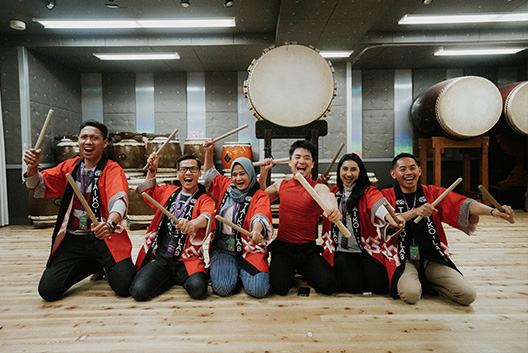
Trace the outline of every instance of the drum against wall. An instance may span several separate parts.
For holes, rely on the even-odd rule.
[[[233,161],[237,158],[241,157],[245,157],[252,160],[252,151],[251,144],[247,142],[224,142],[222,149],[222,165],[223,169],[230,169]]]
[[[125,132],[121,132],[112,136],[115,142],[112,145],[112,159],[118,163],[123,169],[141,169],[146,163],[145,148],[145,144],[143,141],[143,136],[137,133]]]
[[[504,105],[504,116],[509,126],[516,132],[523,135],[528,135],[528,81],[523,82],[518,82],[499,87],[499,89],[503,99]]]
[[[178,158],[181,157],[181,148],[179,140],[177,137],[173,137],[167,144],[158,156],[159,157],[158,168],[176,168]],[[149,155],[153,152],[157,151],[165,142],[170,135],[163,135],[161,136],[155,136],[149,139],[147,143],[146,150],[146,154],[147,160]]]
[[[411,119],[414,127],[424,135],[429,136],[447,135],[457,139],[465,139],[475,137],[483,134],[490,130],[499,120],[502,110],[502,99],[498,88],[490,81],[482,77],[474,76],[465,76],[444,81],[432,86],[414,101],[411,108]]]
[[[183,150],[183,154],[186,155],[194,155],[200,162],[203,169],[203,165],[204,167],[205,149],[204,144],[206,139],[204,138],[189,138],[185,140]]]
[[[248,79],[244,84],[244,91],[248,100],[248,106],[253,115],[259,119],[267,120],[275,124],[286,127],[301,126],[328,115],[331,109],[331,103],[336,94],[337,86],[334,80],[334,70],[330,62],[325,60],[315,48],[296,44],[287,44],[277,47],[271,47],[263,51],[262,57],[253,60],[248,69]]]

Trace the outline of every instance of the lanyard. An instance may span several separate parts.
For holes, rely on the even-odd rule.
[[[84,175],[85,165],[83,161],[81,164],[80,181],[81,187],[81,191],[84,195],[87,191],[88,186],[92,180],[94,176],[94,169],[96,168],[91,169],[88,178],[87,182],[85,185],[84,179]]]
[[[414,194],[413,207],[411,208],[409,208],[409,206],[407,202],[407,198],[406,198],[404,193],[403,197],[407,210],[408,211],[415,208],[416,206],[416,202],[417,198],[416,195],[416,191]]]
[[[179,207],[180,201],[180,197],[182,193],[183,192],[178,193],[178,194],[177,198],[175,202],[175,206],[173,214],[176,218],[180,218],[179,217],[183,212],[193,198],[193,197],[196,193],[199,190],[196,190],[193,194],[189,196],[189,197],[181,207],[182,208]]]

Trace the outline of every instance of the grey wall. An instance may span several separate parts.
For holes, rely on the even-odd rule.
[[[75,134],[81,121],[89,118],[82,115],[84,99],[92,99],[91,106],[101,106],[103,120],[111,132],[145,132],[137,129],[137,122],[142,118],[137,108],[138,86],[135,74],[119,73],[86,74],[78,73],[38,55],[28,53],[30,97],[31,133],[34,144],[47,112],[51,106],[55,111],[53,119],[61,124],[52,123],[42,147],[45,152],[45,164],[52,165],[55,161],[53,155],[56,143],[53,136]],[[368,170],[376,173],[381,187],[393,182],[389,175],[390,161],[401,144],[395,132],[395,107],[399,103],[394,99],[398,89],[394,70],[363,70],[358,84],[361,94],[361,152]],[[18,74],[18,59],[16,49],[11,48],[0,51],[2,101],[8,169],[11,224],[27,223],[26,193],[20,183],[21,143],[20,102]],[[205,72],[201,89],[205,92],[205,106],[198,109],[205,113],[205,135],[214,137],[237,127],[241,116],[247,117],[240,78],[248,74],[244,72]],[[155,73],[141,75],[151,75],[152,100],[154,121],[152,125],[156,133],[168,133],[178,126],[181,145],[186,138],[190,112],[197,107],[189,106],[188,73]],[[347,78],[350,74],[345,63],[334,63],[336,81],[338,88],[332,110],[327,118],[329,134],[320,139],[320,171],[325,170],[339,145],[347,139],[349,85]],[[477,75],[485,77],[498,85],[527,79],[527,67],[491,68],[429,69],[409,71],[409,80],[412,84],[412,99],[434,84],[456,75]],[[273,140],[272,154],[277,158],[285,157],[293,139]],[[274,172],[290,172],[287,164],[274,167]],[[460,156],[457,151],[446,154],[449,160],[460,160]],[[418,156],[417,135],[410,131],[414,144],[414,153]],[[95,90],[101,92],[100,97],[83,93],[88,89],[93,89],[96,84]],[[101,75],[99,80],[82,80],[83,75]],[[220,162],[221,144],[215,152],[216,162]],[[255,160],[260,157],[258,153],[261,146],[253,146]],[[224,141],[237,141],[239,136],[233,135]],[[454,173],[459,173],[458,167],[454,164]],[[352,146],[346,146],[345,150],[352,151]]]

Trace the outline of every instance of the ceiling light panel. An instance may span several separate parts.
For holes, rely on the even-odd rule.
[[[200,28],[223,27],[236,27],[235,18],[229,18],[192,19],[170,20],[156,20],[152,19],[132,20],[56,20],[36,19],[32,20],[41,24],[47,29],[102,29],[131,28]]]
[[[93,55],[101,60],[173,60],[180,59],[180,56],[176,52],[170,53],[164,53],[158,52],[160,53],[94,53]]]
[[[479,49],[441,49],[434,53],[435,56],[465,56],[486,55],[508,55],[515,54],[525,49],[526,48],[483,48]]]
[[[450,24],[473,23],[500,22],[517,22],[528,21],[528,13],[515,13],[513,14],[477,14],[455,15],[440,15],[436,16],[430,15],[407,15],[403,16],[398,23],[402,25],[438,24]]]

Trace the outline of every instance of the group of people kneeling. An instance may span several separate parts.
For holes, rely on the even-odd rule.
[[[325,212],[295,178],[276,181],[268,186],[267,177],[274,163],[268,158],[261,167],[259,179],[251,160],[241,157],[232,162],[230,177],[222,176],[213,164],[214,144],[212,138],[205,141],[204,185],[199,184],[202,166],[194,156],[182,156],[177,162],[179,186],[156,183],[158,157],[155,152],[149,156],[146,180],[136,188],[139,193],[145,192],[181,221],[175,222],[157,209],[135,263],[131,259],[132,245],[125,229],[120,223],[126,215],[128,186],[124,172],[117,163],[109,160],[103,152],[108,143],[106,126],[93,120],[81,124],[78,142],[82,155],[40,172],[38,166],[42,156],[42,150],[27,150],[23,157],[28,167],[25,179],[27,187],[34,190],[35,197],[63,197],[53,236],[51,254],[39,284],[39,293],[46,301],[58,300],[74,284],[103,268],[111,288],[120,296],[130,296],[139,301],[149,300],[179,282],[193,299],[204,299],[208,294],[209,279],[214,293],[224,297],[236,291],[241,285],[250,296],[261,298],[272,293],[285,296],[295,284],[295,275],[300,273],[317,292],[327,294],[338,292],[387,294],[411,304],[416,303],[424,292],[441,294],[462,305],[470,305],[476,298],[475,290],[452,262],[442,221],[470,235],[475,232],[479,216],[486,215],[507,220],[514,216],[512,208],[504,204],[503,212],[451,191],[435,208],[430,204],[446,189],[417,183],[422,172],[414,155],[402,153],[394,158],[390,174],[397,182],[396,187],[379,190],[371,185],[362,160],[354,153],[343,155],[337,166],[337,186],[329,190],[324,177],[314,180],[310,178],[318,150],[310,141],[297,140],[289,150],[291,172],[302,175],[329,207]],[[95,227],[65,178],[66,172],[73,176],[97,218],[104,221]],[[274,239],[270,202],[280,198],[278,232]],[[249,232],[248,236],[214,219],[219,215]],[[206,269],[202,245],[210,240],[210,264]],[[335,224],[340,220],[353,235],[347,239]],[[317,226],[322,213],[323,219],[321,246],[317,242]],[[393,220],[384,205],[389,204],[398,215]],[[425,218],[416,224],[412,220],[418,216]]]

